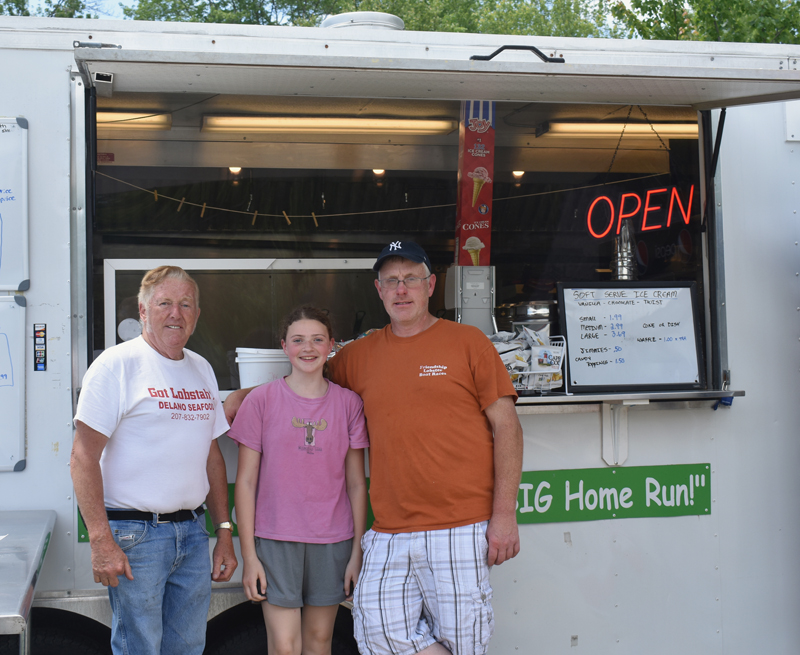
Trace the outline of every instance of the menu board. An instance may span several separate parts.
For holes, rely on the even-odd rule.
[[[568,390],[573,393],[611,391],[692,389],[702,388],[703,381],[697,323],[695,284],[691,282],[663,283],[608,282],[594,283],[558,284],[561,325],[567,344]]]
[[[28,174],[27,155],[28,124],[25,118],[8,118],[0,117],[0,290],[25,291],[29,288],[28,257]]]
[[[22,471],[25,467],[25,416],[24,412],[25,406],[25,299],[20,295],[0,296],[0,417],[2,417],[2,429],[0,429],[0,471]]]

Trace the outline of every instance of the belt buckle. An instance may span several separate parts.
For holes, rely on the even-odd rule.
[[[156,517],[156,520],[157,524],[165,524],[170,522],[171,521],[164,520],[160,520],[160,515],[159,513],[155,513]]]

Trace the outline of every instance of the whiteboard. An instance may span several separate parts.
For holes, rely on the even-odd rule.
[[[28,214],[28,121],[23,118],[8,118],[0,117],[0,290],[25,291],[29,289]]]
[[[0,432],[0,471],[22,471],[25,467],[25,396],[25,299],[21,296],[0,296],[0,418],[2,425]]]
[[[673,283],[606,282],[601,284],[559,284],[561,323],[567,343],[568,384],[570,392],[603,391],[689,389],[703,388],[703,381],[695,306],[695,286],[693,282]]]

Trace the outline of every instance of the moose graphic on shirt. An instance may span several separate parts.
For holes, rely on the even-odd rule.
[[[316,445],[316,432],[324,430],[327,426],[325,419],[321,419],[315,422],[307,419],[301,419],[294,417],[292,419],[292,426],[306,430],[305,431],[305,447],[308,453],[313,453]]]

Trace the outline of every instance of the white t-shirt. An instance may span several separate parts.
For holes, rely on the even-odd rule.
[[[162,356],[140,337],[106,350],[91,365],[84,378],[75,419],[110,438],[100,459],[104,488],[104,500],[107,507],[163,513],[184,509],[194,509],[203,503],[210,489],[206,468],[211,441],[227,431],[228,427],[221,404],[215,376],[209,363],[194,352],[184,349],[183,360],[171,360]]]

